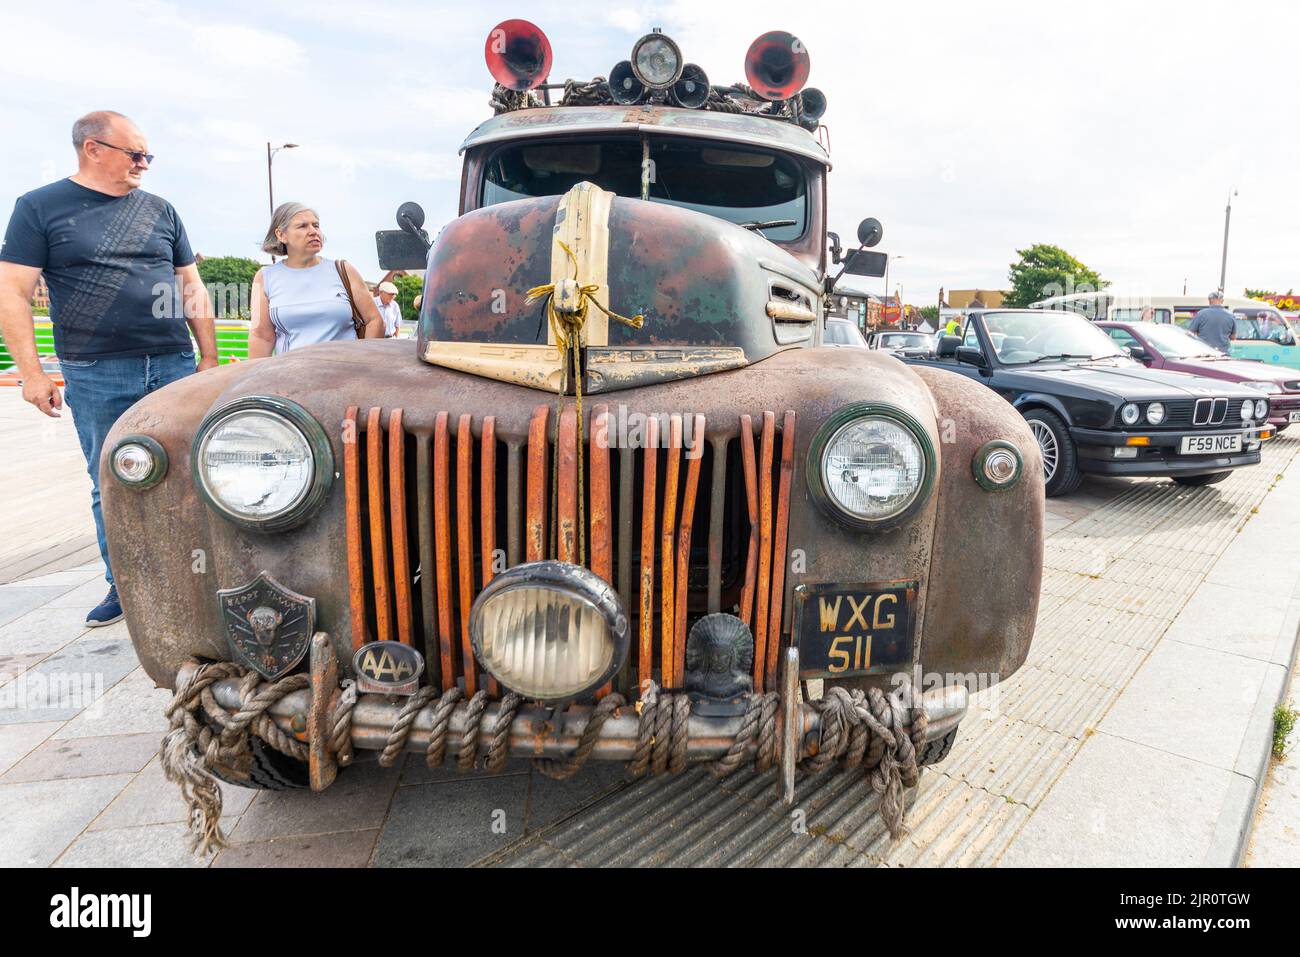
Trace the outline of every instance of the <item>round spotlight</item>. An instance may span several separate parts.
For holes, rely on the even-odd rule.
[[[630,105],[640,102],[645,95],[646,87],[637,77],[630,61],[621,61],[611,69],[607,84],[612,99],[619,104]]]
[[[1010,442],[1003,440],[994,440],[984,444],[975,454],[972,464],[973,474],[979,485],[990,491],[1001,491],[1014,487],[1018,482],[1023,471],[1023,459],[1018,448]]]
[[[636,77],[648,88],[659,90],[672,86],[682,74],[683,62],[679,48],[671,39],[661,33],[652,33],[643,37],[634,45],[630,61]]]
[[[150,437],[141,435],[131,435],[119,440],[110,457],[111,469],[116,478],[125,485],[137,489],[149,488],[162,480],[167,470],[168,460],[165,452],[159,443]]]

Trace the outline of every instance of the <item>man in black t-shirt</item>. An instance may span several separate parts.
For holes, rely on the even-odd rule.
[[[30,301],[42,272],[49,290],[51,320],[68,402],[92,482],[92,510],[109,588],[107,598],[88,614],[87,625],[107,625],[122,617],[107,550],[100,507],[99,466],[105,438],[120,414],[145,395],[196,370],[194,339],[200,352],[199,371],[217,365],[217,354],[212,309],[182,222],[171,204],[138,188],[153,159],[143,133],[123,115],[104,110],[82,117],[72,127],[79,168],[75,175],[19,196],[0,248],[0,327],[23,381],[23,398],[49,416],[58,417],[64,396],[38,363]]]

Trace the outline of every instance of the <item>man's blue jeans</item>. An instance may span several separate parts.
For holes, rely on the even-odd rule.
[[[99,465],[106,437],[118,418],[139,399],[169,383],[196,372],[196,361],[194,352],[175,353],[82,360],[60,360],[60,366],[65,380],[64,399],[71,412],[92,484],[91,502],[100,552],[106,567],[106,578],[110,585],[114,582],[108,554],[102,514],[99,481]]]

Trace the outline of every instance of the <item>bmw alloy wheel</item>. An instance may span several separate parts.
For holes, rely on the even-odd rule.
[[[1052,430],[1045,422],[1030,420],[1028,424],[1039,446],[1042,458],[1044,471],[1044,482],[1050,482],[1054,475],[1058,464],[1059,450],[1056,438]]]

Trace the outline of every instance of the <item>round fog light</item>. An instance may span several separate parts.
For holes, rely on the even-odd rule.
[[[973,472],[978,483],[987,490],[998,491],[1011,488],[1018,482],[1023,468],[1023,460],[1018,448],[1012,443],[1002,440],[995,440],[987,443],[978,450],[973,461]]]
[[[166,453],[156,441],[146,436],[135,435],[122,438],[115,447],[110,458],[112,472],[123,484],[138,489],[148,488],[160,481],[166,473],[167,461]]]
[[[493,578],[473,603],[470,618],[471,645],[480,664],[505,687],[532,700],[555,701],[573,698],[602,687],[621,667],[628,652],[628,619],[618,595],[606,581],[582,566],[558,561],[539,561],[516,566]]]

